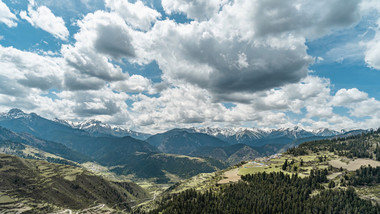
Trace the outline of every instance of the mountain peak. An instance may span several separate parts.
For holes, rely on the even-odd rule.
[[[30,115],[17,108],[12,108],[14,109],[9,110],[9,112],[0,114],[0,117],[5,118],[11,119],[24,118],[28,118],[32,115]]]
[[[107,124],[105,124],[99,120],[93,119],[87,119],[89,120],[85,120],[79,123],[78,125],[82,127],[95,126],[101,126],[101,125],[105,126]]]
[[[11,108],[13,109],[9,110],[8,114],[12,115],[15,114],[25,114],[23,111],[17,108]]]

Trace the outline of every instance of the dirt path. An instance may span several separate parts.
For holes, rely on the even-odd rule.
[[[348,169],[346,170],[352,171],[356,170],[360,168],[360,166],[366,166],[370,165],[373,167],[375,167],[380,166],[380,162],[368,159],[357,159],[353,161],[349,161],[349,163],[348,164],[339,160],[333,160],[328,163],[334,167],[338,168],[342,167],[344,169]]]
[[[235,169],[230,170],[224,173],[224,176],[225,178],[219,181],[218,184],[224,184],[232,182],[236,182],[240,180],[242,176],[238,175],[239,171],[239,168],[235,168]]]

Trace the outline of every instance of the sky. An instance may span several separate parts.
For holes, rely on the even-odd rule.
[[[227,127],[284,128],[298,126],[308,129],[326,128],[337,129],[380,128],[380,1],[376,0],[199,0],[26,0],[0,0],[0,112],[5,112],[12,108],[19,108],[26,112],[33,112],[50,119],[56,118],[77,121],[93,119],[143,132],[155,133],[178,127]]]

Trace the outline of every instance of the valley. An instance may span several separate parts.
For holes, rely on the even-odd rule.
[[[380,161],[376,160],[375,156],[379,154],[377,149],[380,142],[380,138],[379,131],[374,133],[358,135],[346,138],[317,141],[302,144],[297,148],[289,150],[283,153],[243,162],[227,169],[215,173],[200,175],[196,178],[193,178],[174,186],[162,195],[162,203],[151,204],[146,207],[142,206],[137,212],[141,212],[154,209],[153,213],[159,212],[168,213],[175,207],[176,210],[192,210],[194,206],[197,209],[206,209],[206,207],[201,208],[192,202],[189,204],[176,204],[170,200],[180,200],[181,197],[187,197],[189,201],[196,200],[201,200],[211,192],[217,195],[223,194],[228,189],[242,185],[242,180],[251,175],[265,176],[290,176],[289,179],[296,177],[303,179],[310,179],[323,173],[323,176],[317,181],[321,186],[316,190],[312,190],[312,195],[320,195],[324,197],[331,197],[324,194],[343,194],[341,200],[345,200],[344,194],[348,194],[349,191],[355,191],[357,203],[366,204],[370,200],[373,206],[367,213],[378,213],[380,209],[380,168]],[[207,203],[220,203],[217,201],[224,200],[217,197],[212,199]],[[356,149],[360,151],[366,151],[367,157],[360,157],[364,154],[355,153]],[[304,196],[307,200],[311,200],[308,196]],[[232,194],[238,194],[235,189]],[[350,156],[351,152],[357,155]],[[351,150],[347,150],[347,148],[356,148]],[[364,180],[359,180],[362,175]],[[360,174],[363,171],[368,174]],[[366,180],[367,175],[370,180]],[[196,193],[191,193],[194,189]],[[246,211],[241,211],[241,213],[246,213]],[[325,209],[334,209],[331,207]],[[321,198],[317,200],[325,200]],[[219,210],[222,213],[226,212]]]
[[[242,129],[175,129],[154,135],[137,134],[147,137],[144,141],[126,135],[138,133],[112,126],[108,126],[98,121],[90,121],[75,126],[66,121],[45,119],[35,114],[27,114],[18,109],[0,115],[0,138],[1,164],[0,171],[3,175],[0,202],[0,210],[18,211],[59,212],[63,213],[78,212],[106,212],[111,211],[140,213],[162,211],[167,214],[171,204],[164,204],[169,200],[187,194],[203,198],[202,194],[220,194],[251,179],[255,176],[273,176],[277,179],[302,179],[298,182],[305,182],[317,176],[321,176],[315,185],[309,187],[312,195],[325,194],[325,189],[333,190],[333,194],[339,194],[335,191],[348,191],[347,187],[353,187],[358,197],[377,204],[380,200],[380,184],[375,181],[370,188],[366,185],[356,185],[363,180],[356,180],[355,173],[369,166],[380,168],[379,132],[360,130],[342,133],[335,132],[325,129],[313,131],[306,131],[300,128],[276,130]],[[304,195],[306,202],[311,200],[308,195]],[[219,198],[212,198],[218,203]]]
[[[0,214],[244,214],[380,214],[380,0],[176,0],[0,0]]]

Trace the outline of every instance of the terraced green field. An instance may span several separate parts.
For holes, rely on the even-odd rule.
[[[75,210],[81,210],[93,207],[97,210],[103,203],[102,209],[125,210],[129,210],[131,206],[135,205],[137,201],[150,197],[148,193],[140,187],[135,184],[126,182],[114,182],[108,181],[84,169],[67,165],[49,163],[45,161],[37,160],[24,159],[9,155],[0,154],[0,213],[8,212],[13,213],[29,210],[32,212],[47,213],[66,209]]]

